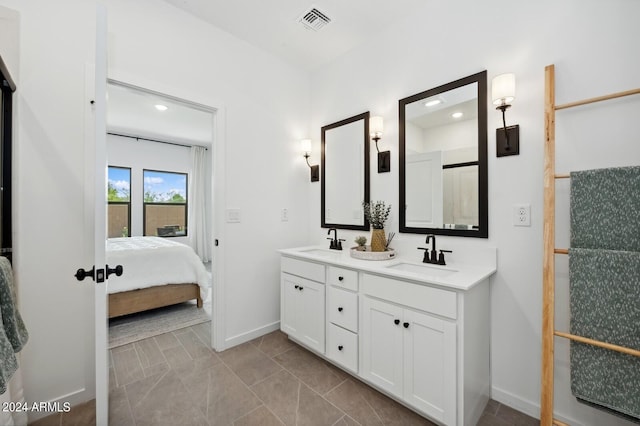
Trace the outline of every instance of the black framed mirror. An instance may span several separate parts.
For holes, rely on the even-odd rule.
[[[369,111],[361,114],[321,127],[321,227],[356,230],[369,230],[369,224],[365,217],[362,205],[363,201],[369,202],[370,192],[369,126]]]
[[[488,238],[487,120],[487,72],[483,71],[399,100],[399,205],[405,207],[399,211],[399,230],[404,233],[433,234],[484,238]]]

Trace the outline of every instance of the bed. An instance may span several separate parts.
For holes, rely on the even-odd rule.
[[[112,267],[122,264],[124,273],[121,277],[113,277],[108,281],[109,304],[109,319],[120,316],[175,304],[196,299],[198,309],[202,307],[202,295],[206,293],[210,284],[210,277],[201,261],[190,246],[165,238],[153,237],[126,237],[107,239],[107,263]]]

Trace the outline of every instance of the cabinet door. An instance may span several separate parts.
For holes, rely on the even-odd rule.
[[[322,354],[325,352],[325,286],[316,282],[303,279],[301,279],[298,290],[299,294],[297,317],[296,318],[298,329],[298,337],[302,343]]]
[[[298,289],[301,279],[291,275],[282,273],[281,276],[281,322],[280,327],[283,332],[296,338],[298,334],[298,322],[297,318],[299,293]]]
[[[366,297],[363,297],[363,321],[361,329],[362,349],[362,367],[361,374],[368,380],[395,395],[402,396],[403,388],[403,356],[403,329],[402,325],[403,309],[395,305]]]
[[[405,309],[402,326],[405,333],[404,338],[404,397],[406,401],[435,419],[447,425],[456,425],[456,327],[455,323],[436,318],[423,313]]]

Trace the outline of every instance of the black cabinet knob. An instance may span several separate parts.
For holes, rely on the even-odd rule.
[[[299,285],[296,285],[294,286],[296,290],[297,289],[299,288]]]
[[[344,277],[343,276],[339,276],[338,279],[339,281],[343,281],[344,279]]]
[[[343,307],[338,307],[338,311],[341,312],[343,311]]]
[[[299,290],[302,291],[304,288],[301,286],[299,286]]]
[[[400,320],[399,319],[395,319],[394,322],[397,326],[400,322]]]
[[[339,351],[342,351],[343,350],[343,346],[341,345],[339,345],[338,348]]]
[[[408,328],[410,324],[408,323],[410,322],[404,322],[403,324],[404,328]]]

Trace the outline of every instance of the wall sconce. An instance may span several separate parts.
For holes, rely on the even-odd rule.
[[[383,118],[379,116],[375,116],[369,118],[370,136],[372,140],[374,140],[378,154],[378,173],[390,172],[390,151],[380,152],[378,146],[378,142],[381,138],[383,133]]]
[[[496,129],[496,153],[497,157],[513,155],[519,155],[519,125],[510,126],[506,127],[505,113],[515,98],[515,76],[512,72],[495,76],[492,81],[492,100],[497,110],[502,110],[503,128]]]
[[[308,159],[312,150],[312,143],[310,139],[301,140],[301,148],[304,154],[304,157],[310,169],[310,181],[315,182],[319,181],[319,165],[310,165]]]

